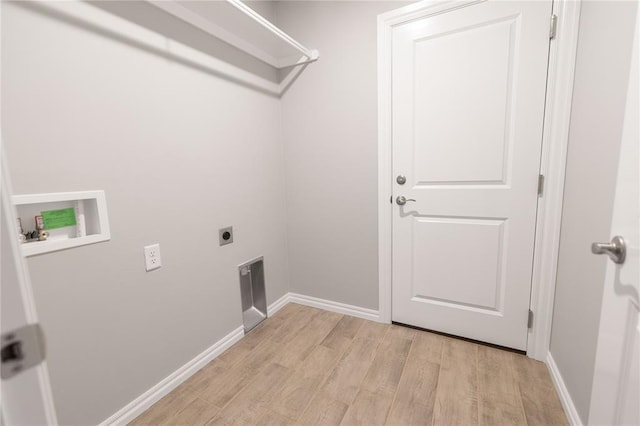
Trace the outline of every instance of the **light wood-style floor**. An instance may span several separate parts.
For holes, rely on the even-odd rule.
[[[311,425],[316,424],[341,425],[566,425],[567,421],[544,364],[515,353],[401,326],[382,324],[294,304],[289,304],[136,419],[132,425]]]

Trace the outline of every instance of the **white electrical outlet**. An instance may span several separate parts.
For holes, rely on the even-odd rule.
[[[149,245],[144,247],[145,261],[146,271],[151,271],[159,268],[162,266],[161,259],[160,249],[159,244]]]

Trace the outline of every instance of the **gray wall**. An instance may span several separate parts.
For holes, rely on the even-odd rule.
[[[582,6],[572,110],[557,282],[550,351],[560,371],[582,421],[586,424],[589,411],[605,271],[607,260],[605,256],[595,256],[590,253],[590,244],[595,241],[607,241],[611,239],[610,228],[615,190],[617,164],[624,116],[636,6],[635,2],[598,2],[586,1]]]
[[[237,264],[264,254],[269,304],[288,291],[286,264],[284,158],[281,137],[281,110],[279,100],[218,76],[149,51],[76,20],[62,20],[31,5],[2,3],[2,129],[16,194],[101,189],[106,191],[112,236],[111,241],[33,257],[28,260],[40,318],[47,337],[50,374],[60,425],[94,425],[111,415],[242,324]],[[143,245],[159,242],[161,246],[163,268],[149,273],[144,272]],[[217,247],[217,228],[233,224],[236,240],[231,246]],[[171,30],[178,31],[181,24],[177,21]]]
[[[279,2],[277,11],[278,23],[286,32],[307,46],[320,49],[320,60],[307,68],[283,98],[284,138],[286,148],[289,263],[291,290],[303,294],[378,310],[377,158],[377,14],[404,6],[403,2]]]

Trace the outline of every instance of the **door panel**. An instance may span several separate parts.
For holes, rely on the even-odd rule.
[[[537,184],[541,147],[549,40],[550,1],[531,2],[486,2],[462,7],[454,3],[450,10],[395,27],[393,31],[392,77],[393,161],[394,176],[406,175],[406,185],[395,185],[394,194],[417,200],[395,208],[393,224],[392,320],[519,349],[525,349],[537,202]]]
[[[414,61],[415,130],[413,166],[416,184],[489,183],[504,183],[507,148],[511,137],[509,133],[512,84],[513,65],[514,61],[513,40],[516,24],[511,16],[507,21],[494,22],[415,40]],[[473,138],[468,132],[473,129]]]
[[[640,425],[640,338],[640,128],[638,118],[640,114],[640,61],[639,57],[640,43],[640,7],[636,11],[635,28],[622,136],[620,148],[611,232],[611,237],[618,235],[624,238],[627,246],[626,259],[622,265],[608,261],[602,303],[589,417],[588,424]],[[608,132],[602,135],[605,139],[618,136]]]
[[[504,221],[467,219],[431,218],[414,217],[413,278],[413,298],[428,303],[448,304],[458,308],[472,307],[496,312],[500,312],[503,260]],[[465,268],[459,268],[460,259],[467,259]],[[439,258],[438,264],[423,261],[422,260]],[[457,254],[449,257],[439,256],[443,252]],[[465,241],[464,246],[459,246],[458,241]]]

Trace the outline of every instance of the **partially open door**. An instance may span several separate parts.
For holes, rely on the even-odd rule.
[[[39,328],[30,280],[25,260],[21,253],[16,230],[16,217],[11,198],[11,188],[6,165],[6,158],[0,145],[0,273],[1,277],[0,300],[0,346],[2,353],[0,424],[9,426],[18,425],[57,425],[56,416],[49,381],[48,371],[44,359],[46,353],[42,336]]]
[[[608,262],[604,288],[590,411],[588,420],[589,424],[640,425],[640,191],[640,128],[638,117],[640,113],[639,86],[639,46],[640,8],[636,13],[635,34],[622,139],[621,144],[612,223],[610,236],[614,240],[596,242],[592,248],[595,254],[607,255],[611,258]]]

